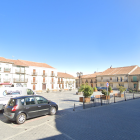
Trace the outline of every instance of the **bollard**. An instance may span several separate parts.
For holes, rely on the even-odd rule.
[[[115,93],[114,95],[114,104],[115,102]]]
[[[125,99],[126,102],[126,95],[124,91]]]
[[[96,105],[95,106],[96,103],[96,97],[94,97],[94,108]]]
[[[102,97],[100,97],[101,99],[101,107],[102,105]]]
[[[83,98],[83,109],[85,109],[84,96]]]
[[[134,98],[134,92],[133,94],[133,100]]]
[[[75,111],[75,102],[74,105],[73,111]]]

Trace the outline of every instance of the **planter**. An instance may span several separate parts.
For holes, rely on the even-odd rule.
[[[50,91],[47,91],[48,94]]]
[[[97,92],[97,90],[94,90],[94,92]]]
[[[70,92],[72,89],[69,89]]]
[[[119,92],[118,97],[124,98],[124,94],[120,94]]]
[[[84,102],[87,103],[91,102],[90,101],[90,97],[86,97],[88,98],[84,98]]]
[[[110,96],[101,95],[103,96],[101,97],[103,100],[107,100],[110,99]]]
[[[112,91],[108,91],[111,93],[113,93],[113,90],[110,90]]]
[[[83,102],[83,97],[79,97],[79,102]]]
[[[63,90],[58,90],[61,92]]]
[[[90,97],[86,97],[88,98],[84,98],[84,102],[86,103],[90,102]],[[83,102],[83,97],[79,97],[79,101],[82,102]]]

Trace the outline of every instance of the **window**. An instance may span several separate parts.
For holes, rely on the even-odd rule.
[[[101,80],[103,80],[103,77],[101,77]]]
[[[101,87],[104,87],[104,84],[100,84]]]
[[[25,99],[20,99],[22,105],[24,105],[24,103]]]
[[[110,77],[110,80],[112,80],[112,77]]]
[[[26,105],[30,105],[35,104],[35,102],[34,97],[28,97],[27,99],[26,97],[25,103],[26,101]]]
[[[31,89],[27,89],[27,95],[34,95],[34,93]]]
[[[13,106],[11,107],[15,106],[16,102],[16,99],[10,99],[9,103],[8,101],[8,106]]]
[[[136,82],[137,82],[137,76],[133,76],[133,81]]]
[[[38,104],[42,104],[47,103],[49,102],[44,98],[42,97],[35,97],[37,101]]]
[[[137,86],[137,84],[134,84],[134,88],[138,87]]]

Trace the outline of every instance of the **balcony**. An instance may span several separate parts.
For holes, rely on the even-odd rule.
[[[10,83],[11,81],[11,79],[7,78],[6,80],[4,77],[3,82],[4,83]]]
[[[37,84],[37,80],[32,80],[31,83],[33,84]]]
[[[53,73],[51,73],[51,77],[55,77],[55,74]]]
[[[4,68],[4,72],[10,72],[11,70],[11,68]]]
[[[64,81],[58,81],[58,84],[64,84]]]
[[[14,78],[13,82],[16,83],[27,83],[28,81],[28,79],[26,78],[24,79]]]
[[[37,72],[32,72],[31,75],[33,76],[37,76]]]
[[[43,80],[42,83],[47,83],[47,80]]]
[[[138,80],[135,80],[131,79],[131,82],[138,82]]]
[[[55,82],[53,81],[51,81],[50,84],[55,84]]]
[[[26,70],[16,69],[15,68],[15,73],[26,73]]]
[[[68,84],[71,85],[74,83],[71,81],[69,81]]]
[[[47,77],[47,73],[43,73],[42,75],[43,77]]]

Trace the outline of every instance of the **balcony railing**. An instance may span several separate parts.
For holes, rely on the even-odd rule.
[[[6,80],[4,77],[3,82],[6,83],[10,83],[11,79],[7,78]]]
[[[64,84],[64,81],[58,81],[58,84]]]
[[[53,73],[51,73],[51,77],[55,77],[55,74]]]
[[[15,68],[15,73],[26,73],[26,70],[16,69]]]
[[[26,77],[25,79],[23,78],[24,79],[14,78],[13,82],[16,83],[27,83],[28,81],[28,79]]]
[[[51,81],[50,84],[55,84],[55,82],[53,81]]]
[[[31,74],[32,76],[36,76],[37,74],[37,72],[32,72]]]
[[[131,82],[138,82],[138,80],[135,80],[131,79]]]
[[[47,77],[47,73],[43,73],[42,76]]]
[[[70,85],[74,83],[71,81],[68,82],[69,86]]]
[[[47,83],[47,80],[43,80],[42,83]]]
[[[37,82],[37,80],[32,80],[31,82],[32,84],[36,84]]]
[[[4,68],[4,72],[10,72],[11,70],[11,68]]]

